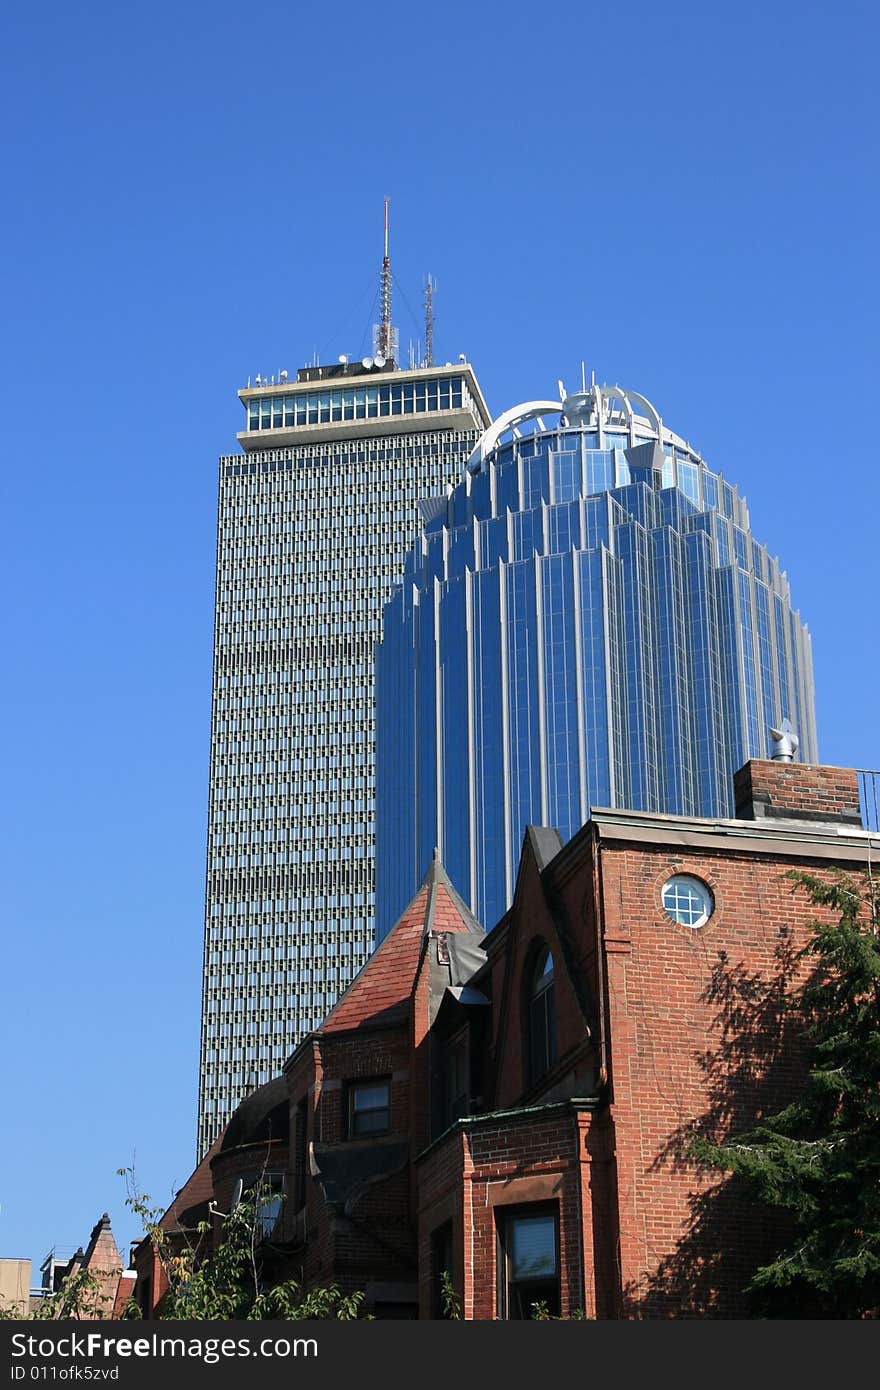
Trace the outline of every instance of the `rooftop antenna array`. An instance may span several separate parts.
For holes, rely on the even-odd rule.
[[[425,321],[426,327],[425,350],[425,366],[430,367],[434,366],[433,351],[433,332],[434,328],[433,305],[433,296],[437,285],[429,273],[426,280],[425,297]]]

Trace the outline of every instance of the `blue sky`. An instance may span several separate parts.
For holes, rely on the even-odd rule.
[[[874,436],[878,365],[876,56],[880,27],[875,5],[802,3],[555,5],[550,11],[486,4],[309,7],[156,2],[148,6],[18,7],[2,21],[7,71],[0,89],[8,198],[0,233],[4,271],[2,516],[4,520],[2,874],[0,1255],[42,1257],[49,1247],[82,1244],[105,1207],[122,1242],[136,1236],[115,1170],[134,1161],[141,1185],[164,1203],[189,1174],[194,1150],[210,698],[216,463],[244,423],[235,392],[250,375],[365,351],[381,251],[382,197],[391,196],[396,319],[403,344],[422,335],[418,314],[424,272],[438,279],[436,345],[441,361],[467,352],[494,412],[577,379],[582,357],[601,379],[632,386],[749,497],[754,534],[780,556],[814,640],[820,753],[824,761],[878,769],[876,557],[880,487]]]

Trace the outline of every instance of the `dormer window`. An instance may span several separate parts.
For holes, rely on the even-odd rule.
[[[528,998],[528,1035],[529,1081],[534,1082],[549,1070],[556,1058],[556,1026],[554,992],[554,961],[549,949],[543,947],[538,953],[529,979]]]
[[[364,1137],[386,1133],[390,1130],[390,1079],[351,1082],[347,1089],[347,1130],[349,1138]]]

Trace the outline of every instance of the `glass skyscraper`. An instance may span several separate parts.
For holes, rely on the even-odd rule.
[[[243,452],[220,458],[212,723],[198,1142],[201,1155],[247,1090],[272,1078],[303,1035],[319,1022],[369,954],[374,942],[374,646],[380,632],[382,605],[419,529],[418,500],[456,480],[490,419],[472,369],[466,362],[402,371],[380,356],[360,363],[302,369],[295,380],[260,381],[238,392],[247,412],[246,428],[238,437]]]
[[[817,761],[810,636],[791,603],[788,581],[777,561],[752,537],[745,499],[664,424],[649,402],[631,391],[595,386],[561,400],[533,402],[500,416],[476,447],[456,488],[422,509],[427,522],[385,611],[377,665],[377,926],[381,938],[416,889],[436,845],[453,882],[487,929],[496,923],[511,901],[524,828],[528,822],[557,828],[565,841],[587,820],[591,806],[709,817],[734,815],[733,772],[750,758],[770,756],[769,730],[788,716],[798,731],[802,761]]]

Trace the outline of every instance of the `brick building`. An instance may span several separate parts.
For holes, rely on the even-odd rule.
[[[795,960],[816,911],[785,875],[790,869],[863,871],[880,844],[862,825],[855,771],[754,760],[736,778],[737,819],[710,820],[599,810],[565,846],[551,829],[528,828],[523,844],[513,905],[491,932],[483,934],[436,859],[412,903],[318,1030],[302,1042],[279,1077],[247,1098],[165,1218],[176,1231],[212,1198],[224,1212],[262,1172],[279,1195],[265,1213],[267,1275],[363,1290],[377,1316],[440,1316],[440,1273],[449,1270],[466,1319],[528,1317],[535,1301],[564,1316],[581,1309],[589,1319],[737,1315],[744,1311],[739,1290],[768,1233],[730,1185],[701,1173],[681,1156],[681,1140],[697,1124],[718,1134],[743,1128],[793,1094],[803,1074],[802,1048],[779,1004],[783,987],[804,967]],[[143,1245],[137,1258],[142,1305],[154,1306],[162,1291]]]
[[[111,1226],[109,1214],[105,1211],[93,1228],[85,1250],[80,1246],[68,1257],[60,1257],[54,1246],[41,1265],[42,1288],[32,1291],[29,1302],[31,1313],[37,1310],[42,1299],[61,1292],[69,1279],[82,1273],[89,1276],[87,1286],[81,1291],[76,1312],[72,1315],[79,1318],[116,1320],[121,1317],[135,1289],[136,1273],[133,1269],[125,1269]]]

